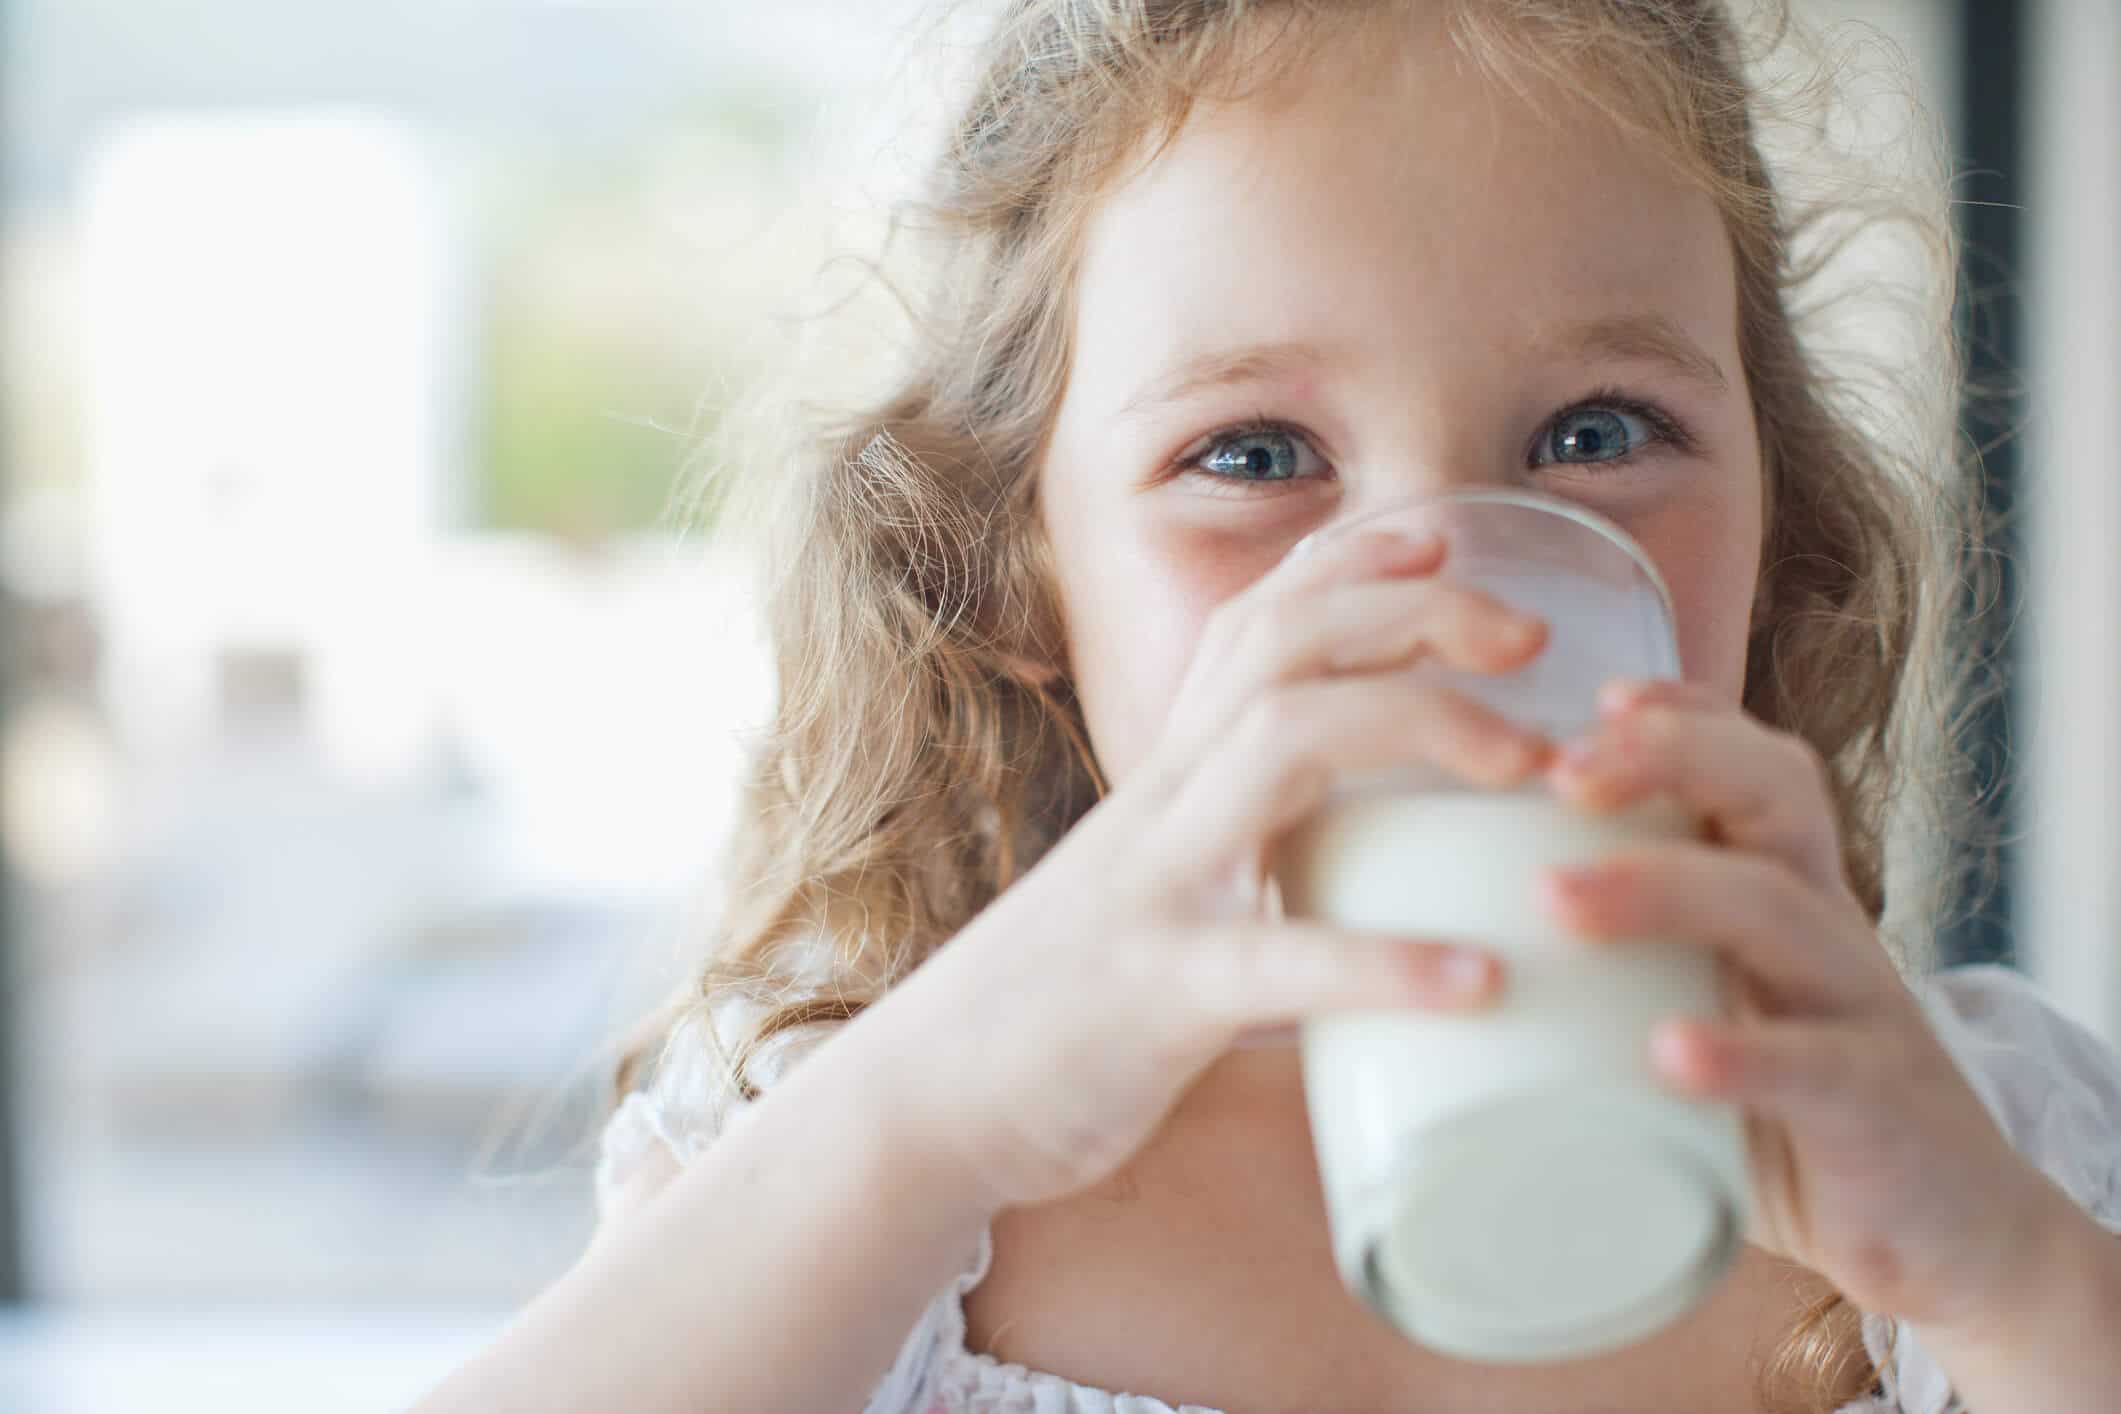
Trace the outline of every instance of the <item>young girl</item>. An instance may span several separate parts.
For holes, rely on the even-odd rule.
[[[1897,965],[1881,942],[1883,806],[1903,767],[1906,664],[1934,607],[1929,463],[1871,437],[1897,410],[1838,397],[1792,322],[1808,271],[1762,159],[1738,32],[1713,0],[1015,0],[1002,18],[929,193],[940,257],[898,386],[780,465],[770,592],[782,696],[748,787],[719,951],[609,1125],[598,1177],[603,1226],[579,1264],[428,1402],[429,1410],[862,1411],[880,1414],[1839,1410],[1996,1413],[2121,1409],[2121,1063],[2005,971]],[[1489,1006],[1510,984],[1498,960],[1442,939],[1380,937],[1270,916],[1251,885],[1272,842],[1320,802],[1331,771],[1421,758],[1487,786],[1535,782],[1590,811],[1669,791],[1711,822],[1708,842],[1645,849],[1551,883],[1545,904],[1584,940],[1656,934],[1720,949],[1747,983],[1743,1017],[1663,1026],[1652,1049],[1668,1084],[1743,1107],[1759,1212],[1740,1261],[1697,1311],[1629,1349],[1554,1365],[1492,1366],[1446,1359],[1389,1330],[1341,1286],[1332,1265],[1293,1049],[1255,1042],[1302,1017],[1351,1008]],[[1288,558],[1299,538],[1408,494],[1479,482],[1526,486],[1581,501],[1640,540],[1675,593],[1685,685],[1613,684],[1599,731],[1552,743],[1393,671],[1419,655],[1504,672],[1540,651],[1542,626],[1455,587],[1437,545],[1371,533]]]

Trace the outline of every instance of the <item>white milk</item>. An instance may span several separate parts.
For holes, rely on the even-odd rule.
[[[1538,901],[1540,872],[1651,839],[1685,837],[1692,826],[1676,808],[1655,804],[1614,816],[1591,816],[1539,791],[1408,793],[1404,787],[1339,799],[1284,842],[1273,871],[1287,915],[1478,943],[1501,954],[1508,974],[1499,1004],[1469,1013],[1382,1011],[1315,1020],[1303,1029],[1308,1103],[1340,1268],[1351,1286],[1422,1343],[1468,1358],[1523,1361],[1587,1354],[1634,1341],[1677,1317],[1702,1297],[1735,1254],[1748,1202],[1743,1136],[1736,1109],[1677,1097],[1652,1071],[1647,1042],[1654,1023],[1673,1014],[1718,1015],[1722,964],[1708,949],[1686,943],[1580,941],[1549,923]]]

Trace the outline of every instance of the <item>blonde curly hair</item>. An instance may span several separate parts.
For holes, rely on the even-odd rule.
[[[1074,262],[1083,225],[1122,164],[1174,136],[1193,103],[1303,58],[1351,25],[1389,20],[1408,0],[1011,0],[979,51],[975,86],[898,232],[918,234],[919,274],[898,292],[908,333],[874,395],[836,406],[766,394],[760,439],[713,470],[758,537],[779,701],[753,755],[723,865],[725,892],[707,961],[631,1038],[616,1070],[621,1095],[676,1027],[735,997],[755,1002],[763,1017],[724,1054],[732,1083],[747,1095],[746,1061],[772,1038],[850,1018],[924,960],[1024,872],[1105,790],[1069,679],[1025,670],[1066,657],[1034,492],[1036,468],[1068,370]],[[1886,819],[1897,788],[1918,777],[1945,784],[1954,692],[1931,673],[1948,590],[1961,586],[1968,535],[1948,489],[1959,368],[1949,315],[1953,250],[1941,182],[1821,187],[1800,204],[1774,178],[1762,144],[1769,58],[1790,52],[1794,29],[1778,3],[1737,24],[1717,0],[1428,0],[1447,9],[1449,43],[1532,102],[1549,91],[1586,99],[1713,194],[1735,251],[1742,359],[1759,432],[1768,513],[1743,702],[1759,719],[1802,736],[1830,763],[1852,888],[1876,918],[1884,912]],[[1884,222],[1910,237],[1932,276],[1906,304],[1925,363],[1882,369],[1849,357],[1833,370],[1807,326],[1846,298],[1818,298],[1837,252]],[[1791,1414],[1834,1407],[1875,1384],[1854,1311],[1836,1295],[1811,1310],[1760,1371],[1762,1403]],[[1801,116],[1779,131],[1793,151],[1822,145],[1834,74],[1814,64],[1779,96]],[[1904,970],[1922,965],[1918,944],[1896,947]],[[1922,159],[1938,144],[1901,144]]]

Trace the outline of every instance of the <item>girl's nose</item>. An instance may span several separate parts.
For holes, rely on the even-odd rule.
[[[1439,497],[1469,491],[1526,490],[1523,469],[1490,454],[1484,455],[1468,450],[1459,454],[1433,456],[1368,468],[1368,474],[1349,477],[1348,493],[1336,509],[1336,522],[1374,515]]]

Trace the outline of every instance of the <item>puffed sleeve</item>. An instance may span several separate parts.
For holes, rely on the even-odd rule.
[[[605,1123],[594,1175],[594,1190],[599,1220],[609,1217],[619,1197],[658,1146],[681,1165],[696,1159],[748,1106],[737,1089],[729,1060],[731,1041],[753,1017],[754,1008],[731,1002],[706,1015],[690,1015],[675,1025],[645,1069],[645,1082],[624,1097]]]
[[[1914,988],[1939,1038],[2014,1147],[2052,1179],[2074,1202],[2109,1232],[2121,1233],[2121,1054],[2055,1008],[2029,979],[2007,967],[1984,964],[1946,969],[1919,981]],[[1842,1414],[1954,1414],[1961,1409],[1945,1373],[1912,1332],[1879,1315],[1866,1314],[1863,1323],[1865,1345],[1881,1372],[1884,1395],[1844,1407]]]
[[[748,1121],[761,1101],[745,1099],[736,1083],[732,1061],[737,1042],[761,1016],[757,1005],[737,1000],[675,1025],[647,1072],[644,1082],[622,1100],[605,1122],[595,1168],[594,1189],[599,1222],[606,1220],[625,1202],[629,1189],[659,1147],[681,1166],[698,1159],[715,1140]],[[951,1335],[962,1328],[962,1292],[983,1275],[990,1242],[984,1233],[964,1272],[932,1300],[908,1334],[892,1366],[874,1388],[861,1414],[920,1414],[936,1385],[939,1362],[952,1346]],[[745,1074],[761,1095],[832,1031],[828,1025],[787,1032],[759,1050]]]

